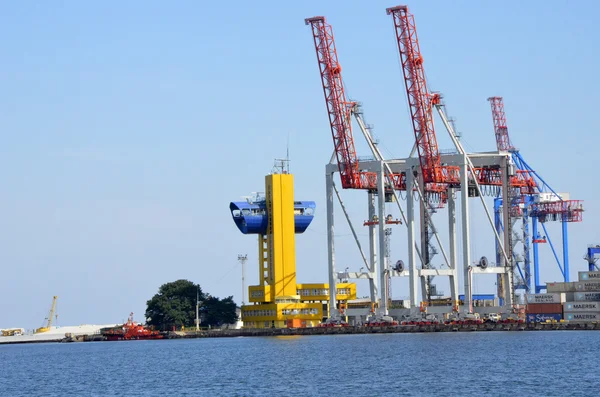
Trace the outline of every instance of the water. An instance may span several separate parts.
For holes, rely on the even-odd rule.
[[[597,396],[600,385],[598,362],[600,355],[600,331],[544,331],[540,332],[495,332],[361,335],[233,338],[18,345],[0,346],[0,396],[145,396],[166,395],[189,396],[350,396],[468,395]]]

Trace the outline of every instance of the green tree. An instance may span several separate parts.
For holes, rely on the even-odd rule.
[[[154,326],[158,329],[169,330],[175,327],[191,327],[195,326],[197,293],[200,301],[200,310],[201,326],[215,326],[237,321],[236,306],[231,296],[222,300],[204,293],[199,285],[184,279],[164,284],[159,288],[159,292],[147,301],[147,307],[145,315],[148,320],[148,324]]]
[[[231,295],[230,296],[221,300],[217,298],[209,296],[205,301],[203,307],[203,320],[202,325],[220,326],[224,324],[231,324],[236,322],[238,318],[236,312],[236,306]]]

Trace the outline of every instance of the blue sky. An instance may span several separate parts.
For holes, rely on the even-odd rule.
[[[384,9],[395,3],[347,2],[158,2],[37,2],[0,2],[1,93],[0,98],[0,213],[1,313],[0,327],[41,325],[54,294],[59,296],[59,324],[121,322],[132,310],[140,320],[147,301],[162,283],[183,277],[200,283],[207,293],[242,300],[238,253],[249,253],[247,280],[257,282],[256,239],[240,234],[229,216],[228,203],[263,187],[263,175],[270,172],[274,158],[284,156],[288,139],[297,198],[317,201],[317,216],[309,231],[297,238],[299,282],[326,282],[324,167],[333,150],[309,27],[302,21],[307,17],[324,14],[333,26],[349,95],[363,102],[366,116],[388,157],[405,157],[414,144],[391,22]],[[511,139],[527,160],[559,191],[568,191],[586,204],[585,223],[570,225],[571,277],[586,264],[581,258],[588,243],[600,243],[595,226],[598,222],[596,103],[600,64],[596,50],[600,35],[595,18],[600,8],[595,1],[517,2],[416,2],[408,5],[415,16],[430,88],[441,92],[469,150],[494,150],[495,144],[487,96],[504,96]],[[473,257],[493,256],[493,239],[477,203],[473,202]],[[338,209],[338,264],[357,270],[362,265]],[[343,192],[354,222],[361,225],[366,216],[364,192]],[[405,231],[398,229],[391,247],[394,259],[406,259]],[[543,254],[543,281],[558,280],[558,271],[549,252]],[[493,279],[475,285],[476,292],[493,292]],[[439,148],[452,147],[443,130],[438,126]],[[394,297],[407,296],[400,281],[393,289]],[[368,155],[365,145],[357,144],[360,154]],[[550,225],[558,240],[559,227]]]

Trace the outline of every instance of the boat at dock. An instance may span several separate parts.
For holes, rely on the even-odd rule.
[[[133,311],[128,318],[127,322],[121,326],[106,328],[102,329],[101,333],[107,341],[130,340],[144,340],[165,339],[164,335],[158,331],[152,330],[133,320]]]

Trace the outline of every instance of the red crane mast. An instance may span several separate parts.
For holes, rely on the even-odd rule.
[[[540,222],[555,221],[578,222],[582,221],[583,209],[583,205],[581,200],[554,200],[550,201],[534,202],[531,207],[530,215],[538,218]],[[487,98],[490,102],[498,151],[507,151],[516,152],[517,150],[510,141],[507,126],[503,102],[503,98],[498,96]],[[521,194],[534,194],[540,190],[529,171],[525,170],[517,170],[517,175],[511,179],[511,186],[516,187],[521,187]]]
[[[433,121],[433,106],[439,104],[440,100],[439,94],[430,94],[427,87],[423,63],[413,14],[408,13],[408,6],[397,6],[386,9],[387,14],[393,16],[397,42],[400,55],[405,85],[420,163],[425,183],[441,183],[460,184],[459,167],[453,166],[442,166]]]
[[[332,27],[328,24],[324,16],[317,16],[305,19],[305,24],[311,26],[327,110],[334,144],[334,148],[339,168],[343,189],[367,189],[372,190],[377,189],[377,172],[360,171],[352,133],[351,112],[356,103],[348,100],[346,97],[341,73],[342,69],[338,59]],[[387,175],[396,190],[406,190],[405,173]]]
[[[496,136],[497,149],[500,151],[511,151],[515,150],[514,146],[511,143],[509,138],[508,131],[506,123],[506,118],[504,110],[503,99],[502,97],[491,97],[487,99],[491,105],[492,114],[494,126],[495,138]]]
[[[428,92],[423,64],[423,56],[421,55],[414,17],[404,4],[386,9],[387,14],[393,16],[396,39],[400,55],[405,85],[411,116],[424,182],[430,186],[434,184],[446,184],[456,186],[460,185],[460,167],[442,165],[437,143],[433,119],[433,107],[440,104],[440,98],[439,94]],[[501,186],[502,182],[501,170],[497,168],[484,167],[474,169],[470,177],[482,185]],[[534,182],[526,171],[519,171],[509,179],[511,187],[519,188],[524,192],[533,189]]]
[[[332,28],[322,16],[305,19],[305,24],[311,25],[323,88],[334,144],[334,148],[338,162],[341,180],[343,188],[359,188],[361,184],[360,170],[352,133],[351,120],[351,109],[354,104],[346,99],[341,72],[342,68],[339,63]]]

